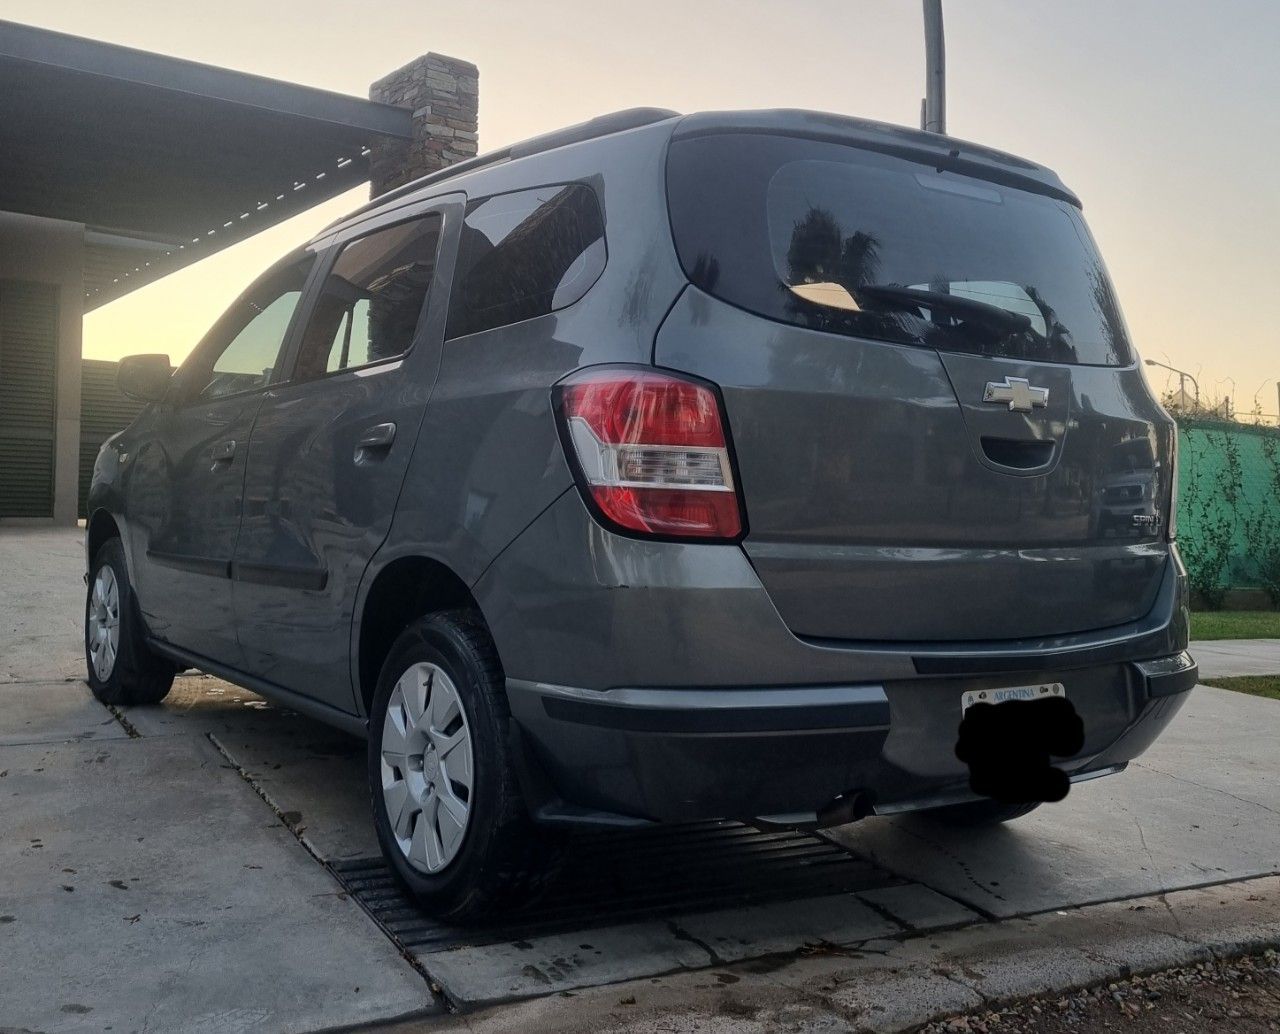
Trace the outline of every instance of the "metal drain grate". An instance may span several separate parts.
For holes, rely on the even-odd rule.
[[[561,872],[542,899],[489,925],[464,928],[449,927],[430,918],[402,893],[389,867],[380,857],[333,862],[332,868],[342,885],[401,946],[419,955],[457,946],[501,943],[531,936],[601,927],[638,919],[718,910],[757,903],[847,893],[898,884],[902,881],[819,836],[795,831],[762,830],[732,822],[710,822],[637,831],[582,834],[571,843]]]

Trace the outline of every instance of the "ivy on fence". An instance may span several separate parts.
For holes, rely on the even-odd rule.
[[[1261,586],[1266,590],[1274,606],[1280,607],[1280,437],[1268,435],[1262,439],[1261,446],[1270,476],[1266,496],[1268,505],[1258,512],[1244,518],[1245,535]]]
[[[1274,605],[1280,606],[1280,432],[1270,428],[1183,418],[1179,423],[1180,449],[1180,491],[1177,505],[1180,549],[1187,567],[1191,587],[1206,607],[1218,609],[1232,587],[1257,586],[1266,589]]]

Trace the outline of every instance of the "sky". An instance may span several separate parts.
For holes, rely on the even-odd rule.
[[[1112,274],[1138,352],[1197,375],[1204,397],[1234,396],[1237,411],[1278,412],[1280,263],[1280,2],[1261,0],[945,0],[949,132],[1047,164],[1077,193]],[[428,0],[311,0],[303,5],[224,0],[217,5],[123,0],[0,0],[2,18],[366,97],[369,83],[430,49],[472,61],[480,68],[480,150],[486,150],[620,108],[653,104],[682,111],[800,106],[916,126],[924,75],[920,0],[649,0],[642,4],[594,0],[476,0],[446,4]],[[159,350],[180,360],[241,289],[276,258],[366,198],[358,189],[87,315],[84,327],[85,355],[96,359]],[[1165,371],[1150,369],[1155,388],[1166,388]]]

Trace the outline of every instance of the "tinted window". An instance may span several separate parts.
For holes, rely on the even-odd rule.
[[[305,380],[400,356],[410,349],[433,276],[439,240],[440,220],[435,215],[392,226],[346,244],[340,251],[326,280],[304,333],[293,379]]]
[[[268,273],[241,296],[221,319],[197,353],[190,372],[184,375],[187,397],[208,400],[265,386],[271,379],[290,322],[299,300],[313,258],[309,256]]]
[[[456,337],[537,317],[572,304],[584,295],[603,271],[606,257],[603,220],[594,190],[584,185],[572,184],[505,194],[473,202],[468,206],[448,322],[448,337]]]
[[[839,144],[759,134],[709,136],[676,141],[669,152],[668,187],[673,227],[682,264],[693,282],[710,293],[762,315],[819,330],[977,354],[1070,363],[1116,365],[1131,361],[1124,325],[1107,275],[1078,210],[1067,202]]]

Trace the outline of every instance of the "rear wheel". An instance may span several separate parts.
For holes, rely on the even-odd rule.
[[[1008,803],[990,799],[975,801],[929,809],[920,813],[923,817],[939,823],[956,827],[969,828],[989,826],[1011,821],[1027,814],[1039,807],[1039,802]]]
[[[87,681],[96,698],[105,704],[120,705],[155,704],[164,698],[171,687],[177,669],[172,663],[156,655],[148,648],[133,596],[122,545],[117,537],[101,545],[91,565],[84,622]]]
[[[556,857],[556,837],[532,824],[521,796],[509,749],[509,716],[501,667],[486,628],[472,611],[451,611],[429,615],[413,623],[396,640],[383,667],[370,714],[368,772],[376,830],[383,851],[402,885],[436,918],[457,923],[474,920],[498,908],[518,905],[543,886]]]

